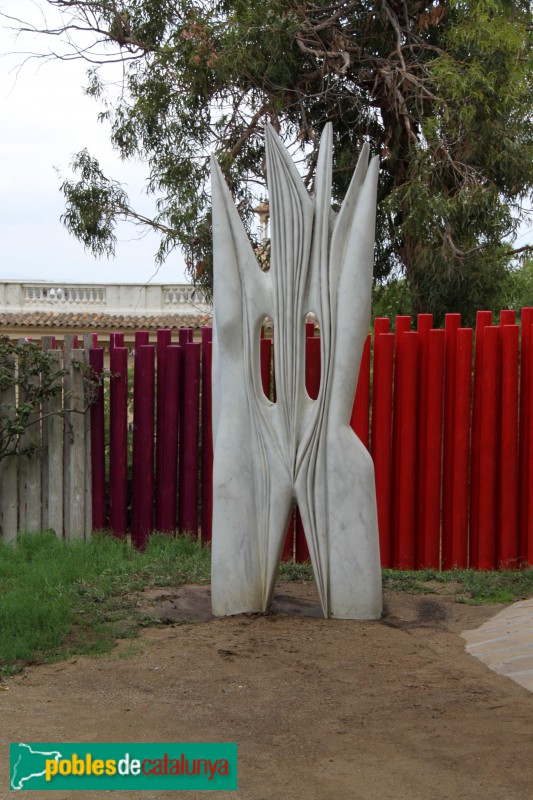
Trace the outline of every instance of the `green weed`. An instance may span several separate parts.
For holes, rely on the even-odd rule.
[[[458,601],[473,604],[511,602],[533,595],[533,568],[525,568],[518,570],[503,570],[498,572],[475,570],[452,570],[441,572],[431,570],[409,571],[383,570],[383,587],[413,593],[444,593],[453,595]]]
[[[118,639],[133,639],[142,627],[157,623],[136,608],[137,593],[154,586],[178,586],[184,583],[207,583],[210,578],[210,550],[191,537],[154,534],[142,554],[126,542],[105,533],[95,534],[89,542],[62,542],[51,532],[21,535],[15,545],[0,543],[0,677],[15,673],[28,664],[51,661],[77,654],[97,654],[111,651]],[[383,587],[413,593],[432,592],[449,594],[462,603],[507,602],[533,595],[533,568],[515,571],[481,572],[470,570],[404,572],[383,570]],[[311,565],[284,562],[280,568],[280,580],[313,580]]]
[[[62,542],[51,531],[35,534],[22,534],[14,546],[0,543],[0,676],[16,672],[26,664],[52,660],[78,653],[97,653],[109,651],[116,639],[135,636],[141,623],[135,608],[134,593],[153,585],[178,585],[185,582],[203,583],[209,579],[210,562],[208,549],[189,537],[176,538],[162,534],[153,534],[144,553],[140,553],[125,542],[106,534],[97,534],[88,542]]]

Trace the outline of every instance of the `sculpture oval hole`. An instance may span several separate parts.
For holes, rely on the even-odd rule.
[[[274,403],[276,399],[275,391],[274,372],[274,350],[273,321],[271,317],[267,316],[264,320],[260,332],[260,370],[261,386],[264,394],[267,399]]]
[[[305,380],[307,393],[311,399],[316,400],[319,394],[321,381],[321,361],[320,338],[320,326],[315,315],[310,313],[306,315],[305,328]]]

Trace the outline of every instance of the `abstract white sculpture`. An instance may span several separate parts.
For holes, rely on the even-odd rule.
[[[361,355],[369,325],[378,166],[377,157],[368,162],[368,149],[365,145],[342,207],[335,219],[331,209],[332,129],[329,124],[322,134],[314,196],[308,194],[294,164],[272,128],[267,130],[267,169],[271,223],[271,266],[267,274],[260,269],[217,162],[212,164],[214,250],[213,403],[214,479],[212,563],[212,605],[215,616],[269,610],[290,514],[296,501],[301,514],[325,618],[377,619],[383,610],[373,464],[370,456],[349,425]],[[305,322],[308,311],[317,315],[321,332],[321,380],[318,398],[312,401],[305,390]],[[275,334],[274,365],[276,380],[276,403],[269,402],[263,391],[260,374],[260,329],[266,315],[273,318]]]

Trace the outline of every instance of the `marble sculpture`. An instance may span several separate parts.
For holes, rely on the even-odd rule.
[[[329,124],[322,134],[314,194],[310,197],[287,151],[272,128],[266,131],[267,173],[271,219],[271,261],[268,273],[260,268],[217,162],[212,163],[214,253],[213,417],[214,475],[212,565],[212,605],[215,616],[267,611],[271,602],[290,514],[296,502],[301,514],[325,618],[378,619],[382,610],[381,579],[373,465],[370,456],[349,425],[360,360],[369,323],[378,167],[378,157],[369,160],[368,146],[364,147],[341,210],[335,217],[331,209],[332,129]],[[305,323],[308,312],[316,314],[321,330],[321,379],[318,399],[312,400],[305,390]],[[266,316],[272,317],[275,335],[274,358],[277,402],[271,403],[263,393],[260,374],[260,330]]]

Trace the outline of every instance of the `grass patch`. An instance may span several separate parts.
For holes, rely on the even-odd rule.
[[[302,563],[296,563],[289,561],[284,561],[280,563],[279,580],[286,581],[313,581],[314,577],[312,567],[310,562]]]
[[[117,639],[134,638],[142,626],[156,624],[155,619],[143,617],[136,606],[137,593],[154,586],[178,586],[184,583],[207,583],[210,579],[210,550],[192,538],[153,534],[144,553],[107,534],[97,534],[88,542],[63,542],[50,532],[21,535],[15,545],[0,543],[0,677],[16,673],[27,665],[57,660],[75,654],[97,654],[111,651]],[[383,571],[383,587],[413,593],[432,592],[451,595],[462,603],[509,602],[533,595],[533,569],[509,572],[452,571],[441,573],[430,570],[417,572]],[[311,565],[283,562],[280,569],[280,580],[313,580]],[[134,650],[126,647],[123,657],[128,657]]]
[[[511,602],[523,599],[533,595],[533,568],[527,568],[522,570],[506,571],[453,570],[441,572],[431,570],[409,571],[383,570],[383,587],[410,593],[429,593],[448,594],[454,596],[457,601],[474,604]]]
[[[20,535],[16,545],[0,544],[0,676],[15,673],[28,664],[54,660],[78,653],[92,654],[110,651],[116,639],[135,635],[142,622],[135,608],[134,593],[151,586],[178,585],[187,582],[203,583],[209,580],[210,563],[209,550],[196,541],[186,537],[175,538],[164,534],[153,534],[144,553],[140,553],[126,543],[106,534],[97,534],[88,542],[63,542],[50,532]]]

